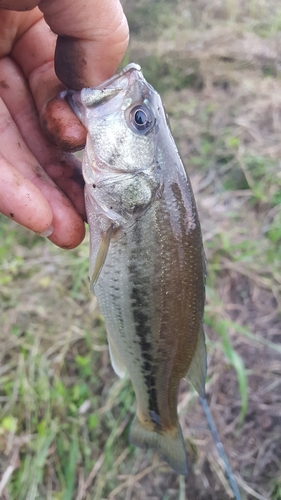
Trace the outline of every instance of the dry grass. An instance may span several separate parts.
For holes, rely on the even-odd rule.
[[[132,36],[128,59],[140,63],[147,77],[163,94],[175,137],[191,177],[198,202],[208,261],[206,324],[209,362],[207,392],[212,412],[244,499],[281,500],[281,335],[280,331],[281,281],[281,176],[280,172],[281,90],[280,70],[281,52],[281,8],[277,0],[177,1],[126,0],[124,4],[131,26]],[[134,396],[129,382],[117,380],[109,365],[104,326],[94,298],[88,292],[87,269],[87,241],[76,251],[67,253],[1,218],[0,279],[1,284],[0,421],[0,497],[6,500],[60,499],[115,499],[130,500],[153,499],[226,500],[232,496],[196,395],[182,384],[179,400],[180,416],[189,457],[190,473],[186,479],[177,477],[150,451],[146,453],[127,445],[129,425],[133,415]]]

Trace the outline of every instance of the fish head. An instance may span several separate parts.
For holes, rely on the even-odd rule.
[[[109,171],[133,173],[146,169],[155,163],[155,155],[159,125],[163,114],[165,119],[165,113],[159,95],[144,79],[140,66],[133,64],[129,64],[119,73],[95,88],[86,88],[79,92],[67,91],[67,99],[72,109],[88,131],[86,149],[92,169],[96,171]]]

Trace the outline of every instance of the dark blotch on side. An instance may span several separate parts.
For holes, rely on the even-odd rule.
[[[142,369],[143,375],[147,389],[149,401],[148,402],[151,419],[156,425],[160,425],[160,419],[155,418],[159,415],[159,410],[157,400],[156,382],[151,351],[151,341],[150,343],[151,332],[150,317],[144,312],[148,309],[149,303],[149,298],[147,294],[147,283],[142,271],[140,273],[140,266],[133,263],[140,258],[138,248],[141,248],[141,241],[142,237],[141,230],[137,223],[134,227],[134,234],[133,232],[135,247],[131,254],[131,263],[128,267],[130,275],[130,280],[133,284],[132,288],[131,297],[132,312],[134,318],[136,333],[141,350],[142,360]]]

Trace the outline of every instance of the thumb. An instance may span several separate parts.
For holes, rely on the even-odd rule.
[[[122,59],[128,44],[129,35],[127,21],[121,5],[118,0],[86,0],[81,8],[80,2],[70,2],[66,0],[43,0],[39,6],[44,15],[46,21],[54,33],[58,34],[55,55],[55,71],[60,81],[73,90],[80,90],[84,87],[95,86],[114,74]],[[82,145],[84,137],[76,118],[70,117],[71,111],[66,107],[66,103],[54,99],[42,106],[41,121],[45,126],[47,133],[58,143],[56,137],[60,137],[60,145],[66,149]]]
[[[75,90],[80,90],[84,87],[95,86],[111,76],[116,70],[122,59],[127,47],[129,35],[127,22],[121,5],[118,0],[85,0],[82,7],[80,2],[70,2],[66,0],[42,0],[39,5],[47,23],[58,36],[55,57],[55,67],[58,78],[68,87]]]

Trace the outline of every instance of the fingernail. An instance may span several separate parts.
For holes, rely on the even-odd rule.
[[[49,228],[44,231],[40,233],[39,234],[38,232],[39,236],[43,237],[47,237],[46,238],[50,236],[53,233],[54,229],[53,225],[52,224]]]

